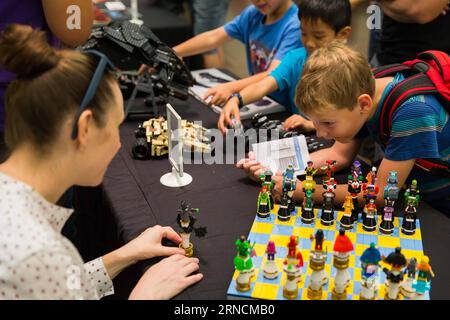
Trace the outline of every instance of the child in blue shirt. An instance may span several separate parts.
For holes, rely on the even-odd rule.
[[[300,23],[298,19],[298,6],[290,0],[274,0],[260,1],[252,0],[253,5],[249,6],[238,16],[224,26],[201,34],[192,38],[173,48],[179,57],[185,57],[206,52],[217,47],[234,38],[244,43],[246,50],[248,71],[251,76],[247,78],[219,85],[207,91],[203,99],[212,99],[208,103],[220,106],[224,104],[232,94],[240,91],[245,87],[262,79],[279,64],[284,55],[291,50],[301,47],[302,45],[298,40],[300,36]],[[285,92],[278,92],[272,97],[284,104],[289,98],[289,94]]]
[[[289,98],[288,102],[284,104],[289,112],[299,114],[294,102],[295,98],[295,90],[308,56],[316,49],[322,47],[334,40],[346,42],[351,32],[351,6],[349,0],[302,0],[299,5],[298,15],[301,22],[301,37],[304,47],[299,48],[292,50],[285,55],[280,65],[262,80],[247,87],[240,92],[243,105],[257,101],[266,95],[279,91],[283,92],[287,91]],[[232,116],[239,122],[239,97],[233,97],[227,103],[223,109],[218,123],[218,127],[222,132],[226,132],[226,125],[230,126]],[[294,115],[285,121],[284,125],[287,130],[298,129],[309,131],[314,129],[312,122],[299,115]]]
[[[324,165],[326,160],[332,159],[337,161],[338,168],[348,167],[358,151],[362,137],[370,135],[379,141],[379,132],[380,114],[384,99],[388,96],[395,84],[404,79],[400,73],[393,77],[375,79],[365,58],[360,54],[338,43],[332,44],[313,53],[306,63],[296,94],[296,102],[300,110],[306,114],[313,122],[318,136],[336,140],[332,147],[311,154],[311,159],[317,168]],[[399,186],[409,185],[412,179],[417,179],[421,198],[437,209],[450,214],[450,178],[443,175],[437,176],[415,167],[416,159],[438,159],[450,165],[450,126],[449,115],[434,95],[419,95],[410,99],[395,109],[392,118],[391,134],[386,145],[381,144],[385,154],[378,170],[377,182],[381,191],[386,185],[389,172],[396,171]],[[336,191],[336,203],[343,201],[347,191],[347,185],[339,185]],[[383,198],[380,194],[377,199],[377,205],[383,206]],[[298,183],[299,188],[295,195],[301,198],[301,187]],[[317,202],[321,201],[321,195],[317,194]]]

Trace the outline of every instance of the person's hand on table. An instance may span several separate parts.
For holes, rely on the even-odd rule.
[[[281,172],[277,172],[276,174],[272,176],[272,178],[275,183],[274,187],[272,191],[272,195],[275,201],[278,202],[281,200],[282,190],[282,176]]]
[[[221,84],[207,90],[203,97],[204,102],[209,100],[208,104],[210,105],[223,106],[227,101],[230,95],[234,93],[234,90],[232,82],[227,83]]]
[[[231,127],[232,125],[232,118],[234,118],[237,123],[240,123],[239,104],[238,100],[235,96],[228,101],[222,109],[217,125],[219,130],[224,134],[226,133],[227,129],[227,127]]]
[[[293,130],[308,132],[311,132],[315,130],[315,128],[313,122],[306,119],[299,115],[295,114],[285,120],[283,124],[283,128],[288,131]]]
[[[158,263],[149,268],[140,279],[131,293],[128,299],[135,300],[165,300],[174,297],[186,288],[199,281],[204,277],[201,273],[192,274],[199,270],[199,260],[196,258],[190,258],[177,254],[164,259]]]
[[[185,253],[183,249],[176,247],[168,247],[162,245],[162,239],[167,238],[177,245],[182,242],[181,236],[170,227],[163,227],[158,225],[147,229],[134,239],[125,245],[123,249],[136,261],[144,260],[159,256],[168,256],[176,254],[180,254],[184,255]]]
[[[256,161],[255,156],[253,152],[249,152],[248,157],[237,162],[236,167],[244,170],[249,178],[254,181],[259,183],[261,182],[260,178],[260,174],[262,174],[266,168],[260,163],[261,162]]]

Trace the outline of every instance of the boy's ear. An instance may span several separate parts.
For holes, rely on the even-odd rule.
[[[361,113],[365,114],[366,113],[370,113],[370,111],[372,108],[373,102],[371,97],[367,94],[363,94],[358,97],[358,105]]]
[[[349,26],[347,26],[343,28],[337,33],[336,38],[344,42],[345,43],[349,40],[352,30],[353,29]]]

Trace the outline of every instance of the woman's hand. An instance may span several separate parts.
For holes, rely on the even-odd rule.
[[[168,256],[176,254],[180,254],[184,255],[184,250],[177,247],[168,247],[162,245],[162,239],[165,238],[169,239],[177,245],[182,242],[180,235],[175,232],[171,227],[164,227],[157,225],[147,229],[134,239],[121,248],[125,250],[134,260],[138,261],[152,258],[158,256]]]
[[[204,276],[200,273],[190,275],[199,270],[199,260],[196,258],[190,258],[177,254],[164,259],[147,270],[141,278],[131,293],[129,299],[136,300],[164,300],[172,298],[191,285],[201,280]]]

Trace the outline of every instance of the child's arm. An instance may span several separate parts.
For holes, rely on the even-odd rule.
[[[234,93],[239,92],[248,86],[257,83],[267,77],[273,69],[274,70],[280,63],[279,59],[272,62],[267,70],[246,78],[222,84],[208,90],[202,99],[206,100],[211,97],[209,104],[218,105],[220,106],[226,103],[229,96]]]
[[[203,53],[216,48],[225,42],[231,40],[231,36],[230,38],[223,27],[220,27],[213,30],[202,33],[174,47],[173,49],[177,55],[181,58]]]
[[[447,12],[449,8],[448,0],[430,0],[426,1],[418,0],[382,0],[380,3],[384,13],[396,21],[404,23],[414,23],[425,24],[430,22],[437,18],[438,16]]]
[[[267,76],[261,80],[246,87],[240,92],[244,105],[252,103],[257,101],[278,89],[278,85],[275,79],[271,76]],[[237,97],[234,97],[228,101],[223,108],[218,122],[218,127],[222,133],[226,133],[226,126],[231,126],[231,118],[234,117],[240,123],[239,106],[239,101]]]

